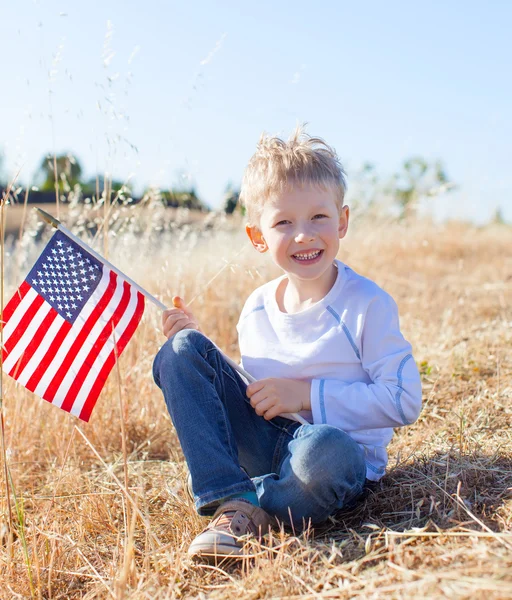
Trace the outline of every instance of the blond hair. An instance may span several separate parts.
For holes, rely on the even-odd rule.
[[[263,132],[258,142],[256,152],[251,158],[244,172],[240,195],[240,202],[246,209],[251,224],[257,224],[265,202],[281,192],[289,186],[313,184],[323,188],[332,187],[335,192],[338,205],[341,210],[346,190],[346,175],[335,150],[320,138],[311,136],[305,132],[306,124],[297,126],[287,142],[276,136],[270,136]]]

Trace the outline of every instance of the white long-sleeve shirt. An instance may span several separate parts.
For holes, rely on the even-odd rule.
[[[387,463],[386,447],[392,438],[393,428],[410,424],[418,418],[421,407],[421,385],[419,373],[411,352],[411,346],[400,332],[397,305],[391,297],[374,282],[361,276],[340,261],[335,260],[338,272],[334,285],[324,298],[306,310],[291,314],[281,312],[276,301],[276,289],[284,276],[266,283],[254,291],[246,301],[237,326],[243,368],[257,379],[273,377],[311,381],[311,410],[299,413],[310,423],[331,425],[340,428],[352,437],[365,452],[368,479],[376,481],[384,474]]]

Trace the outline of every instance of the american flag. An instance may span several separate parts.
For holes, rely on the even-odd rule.
[[[56,231],[27,277],[6,306],[2,316],[3,332],[2,369],[25,387],[42,398],[85,421],[89,420],[93,408],[110,371],[136,329],[144,311],[144,296],[126,281],[60,231]]]

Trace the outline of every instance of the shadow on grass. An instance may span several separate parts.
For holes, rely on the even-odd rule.
[[[431,523],[442,529],[450,529],[460,526],[480,530],[484,528],[478,521],[493,531],[500,531],[511,525],[512,517],[505,508],[507,500],[512,500],[512,458],[498,454],[488,455],[481,453],[463,455],[453,452],[437,453],[431,456],[416,457],[411,463],[390,469],[381,481],[368,485],[364,494],[353,508],[340,511],[333,516],[326,525],[316,529],[316,537],[325,535],[342,534],[350,530],[359,531],[363,525],[402,532],[414,528],[421,528]]]

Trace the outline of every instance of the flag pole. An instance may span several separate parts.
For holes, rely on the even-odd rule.
[[[67,236],[93,256],[99,261],[125,280],[149,300],[162,310],[166,310],[166,306],[143,288],[136,283],[111,263],[95,251],[70,231],[57,219],[45,211],[37,207],[34,207],[36,211],[40,214],[41,218],[55,228],[59,230]]]
[[[168,309],[164,304],[143,288],[136,283],[80,239],[65,227],[59,220],[40,208],[34,207],[40,215],[42,219],[63,233],[85,250],[91,254],[99,261],[107,266],[118,275],[123,278],[162,311]],[[230,358],[219,349],[223,357],[230,366],[244,377],[252,384],[256,379]],[[291,413],[294,419],[303,424],[308,424],[308,422],[296,413]]]

